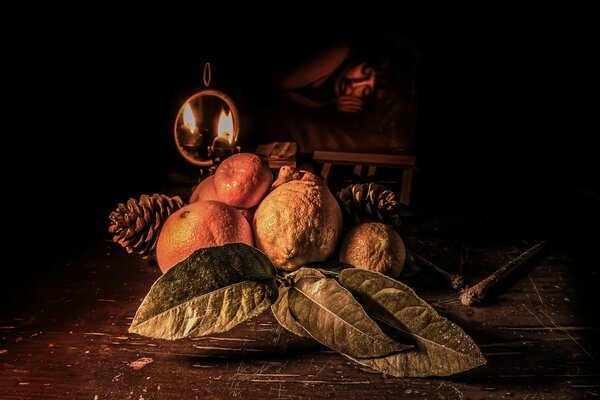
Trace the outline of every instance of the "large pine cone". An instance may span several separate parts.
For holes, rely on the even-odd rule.
[[[400,213],[401,209],[401,204],[397,201],[393,192],[376,183],[352,184],[344,188],[336,195],[347,218],[356,224],[375,221],[385,223],[397,227],[401,225]]]
[[[182,200],[179,196],[171,197],[164,195],[154,194],[150,196],[143,194],[139,200],[131,198],[125,203],[120,203],[114,211],[109,216],[110,221],[109,232],[113,234],[113,241],[118,243],[126,249],[128,253],[137,252],[145,258],[155,249],[160,229],[164,221],[175,211],[181,208],[184,204]]]

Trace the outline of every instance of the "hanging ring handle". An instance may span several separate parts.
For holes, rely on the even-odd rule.
[[[211,79],[211,67],[209,62],[206,62],[203,73],[203,80],[205,87],[208,87],[210,83]]]

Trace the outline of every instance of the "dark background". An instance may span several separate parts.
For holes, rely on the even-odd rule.
[[[582,83],[572,68],[581,55],[561,26],[539,26],[530,21],[500,20],[414,19],[409,15],[374,28],[338,20],[334,22],[292,24],[285,22],[262,24],[258,22],[229,31],[225,25],[207,26],[199,23],[189,29],[166,27],[163,20],[133,23],[129,20],[71,21],[65,25],[55,21],[32,38],[11,41],[5,63],[11,72],[5,75],[15,112],[6,114],[7,124],[4,167],[7,178],[6,221],[12,245],[25,249],[32,266],[14,269],[25,273],[45,266],[41,261],[75,250],[88,241],[108,239],[108,215],[118,202],[159,191],[167,171],[192,172],[178,157],[171,139],[171,127],[180,103],[195,89],[201,88],[203,63],[210,60],[214,72],[211,86],[229,94],[237,103],[243,121],[249,129],[240,133],[247,141],[252,133],[251,110],[264,98],[264,81],[323,43],[338,40],[356,40],[390,34],[403,35],[414,43],[420,55],[417,139],[418,168],[412,207],[423,215],[470,213],[522,215],[543,220],[556,219],[580,228],[595,224],[599,207],[599,160],[587,134],[569,114],[574,109],[583,110],[573,88]]]

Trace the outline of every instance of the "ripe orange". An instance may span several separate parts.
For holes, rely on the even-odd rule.
[[[203,180],[195,189],[192,194],[190,198],[189,203],[204,200],[212,200],[221,201],[217,195],[215,190],[214,179],[214,175],[211,175]],[[253,216],[256,210],[257,206],[255,206],[248,209],[242,208],[236,208],[246,219],[250,225],[252,222]]]
[[[214,179],[214,175],[210,175],[205,179],[200,182],[200,183],[193,192],[190,198],[189,203],[191,203],[202,200],[219,200],[215,190]]]
[[[255,206],[249,209],[236,209],[245,217],[249,224],[252,224],[252,221],[255,213],[258,207],[259,206]]]
[[[354,267],[376,271],[395,278],[399,276],[404,266],[406,258],[406,248],[401,238],[398,234],[391,226],[380,223],[364,223],[356,226],[346,235],[340,250],[340,261],[354,266]]]
[[[248,209],[257,205],[267,193],[273,181],[273,176],[271,171],[259,156],[251,153],[241,153],[232,156],[224,160],[219,166],[215,172],[214,184],[216,193],[220,201],[237,208]]]
[[[159,267],[163,273],[179,262],[187,259],[196,249],[223,245],[227,243],[239,242],[253,245],[253,239],[252,230],[249,224],[241,213],[229,205],[216,201],[198,201],[185,206],[169,216],[165,222],[160,232],[156,248],[156,254]]]

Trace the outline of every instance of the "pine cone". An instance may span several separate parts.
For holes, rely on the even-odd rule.
[[[164,195],[154,194],[151,196],[143,194],[139,200],[131,198],[125,203],[120,203],[114,211],[109,216],[110,221],[109,232],[113,234],[113,241],[118,243],[126,249],[128,253],[137,252],[145,258],[155,249],[159,231],[164,221],[175,211],[181,208],[184,204],[182,200],[179,196],[171,197]]]
[[[375,221],[385,223],[397,227],[401,225],[400,213],[401,205],[395,198],[395,194],[391,191],[376,183],[364,183],[358,184],[350,185],[342,189],[336,196],[340,202],[342,209],[348,218],[357,224],[364,222]]]

